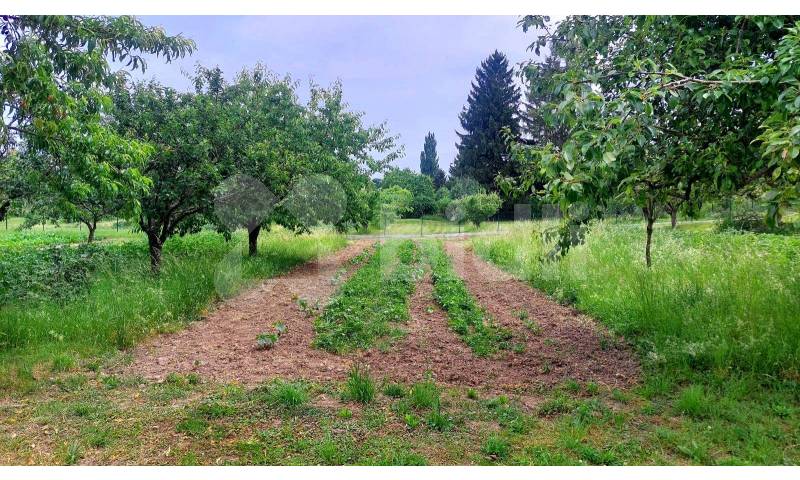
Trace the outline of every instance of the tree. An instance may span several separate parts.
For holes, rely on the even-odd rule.
[[[479,193],[467,196],[457,201],[463,206],[464,214],[465,218],[473,223],[476,227],[480,227],[481,223],[493,215],[497,213],[502,203],[499,196],[495,193]]]
[[[411,205],[413,200],[413,196],[411,192],[396,185],[378,191],[379,195],[377,214],[377,221],[379,226],[383,226],[384,230],[388,224],[393,222],[412,209]]]
[[[439,166],[439,160],[436,148],[437,143],[434,134],[430,132],[425,137],[423,150],[420,154],[420,170],[422,174],[431,178],[436,189],[440,188],[444,183],[446,179],[445,173]]]
[[[758,184],[782,177],[784,172],[763,159],[757,138],[778,103],[781,81],[762,70],[789,71],[775,66],[775,41],[785,37],[787,19],[776,17],[608,17],[568,17],[551,31],[546,18],[533,16],[522,19],[522,28],[545,28],[532,47],[536,50],[547,45],[553,55],[566,60],[565,72],[553,74],[555,100],[546,107],[553,114],[550,122],[568,126],[569,135],[560,146],[552,143],[531,148],[519,144],[513,153],[523,170],[521,189],[534,189],[569,212],[568,206],[580,201],[596,217],[610,200],[622,197],[633,201],[642,209],[646,225],[645,260],[649,267],[652,227],[660,209],[667,205],[675,212],[683,203],[701,201],[700,195],[721,195],[761,188]]]
[[[448,184],[450,195],[453,199],[458,199],[463,197],[481,192],[482,190],[480,183],[470,177],[462,176],[460,177],[451,177]]]
[[[508,159],[507,137],[518,138],[520,133],[519,116],[519,106],[520,94],[513,78],[513,69],[509,67],[507,58],[501,53],[496,51],[482,62],[476,73],[476,79],[472,86],[467,105],[462,111],[459,117],[463,133],[459,133],[458,153],[450,171],[451,177],[468,176],[475,179],[486,189],[494,189],[494,179],[498,174],[511,175],[514,170]]]
[[[419,217],[425,214],[432,213],[436,207],[436,198],[432,180],[427,176],[413,172],[409,169],[392,169],[385,173],[382,184],[382,188],[386,188],[394,186],[398,186],[411,192],[413,196],[411,214],[415,217]]]
[[[133,165],[141,165],[148,152],[145,144],[120,137],[104,123],[103,118],[111,105],[107,93],[118,80],[109,67],[107,59],[126,62],[126,66],[135,70],[147,68],[142,54],[154,54],[165,58],[167,62],[192,52],[195,43],[180,36],[169,36],[160,28],[147,27],[133,17],[37,16],[2,15],[0,19],[0,31],[4,38],[4,48],[0,55],[1,101],[4,114],[0,137],[0,170],[6,170],[14,149],[47,154],[51,157],[50,170],[41,172],[44,177],[61,168],[69,168],[78,188],[89,184],[100,192],[140,188],[147,185],[147,181]],[[23,194],[3,181],[0,185],[0,213],[5,214],[12,199]]]
[[[177,233],[182,234],[195,231],[213,218],[213,206],[214,192],[223,178],[232,172],[232,151],[227,148],[229,140],[235,136],[236,125],[231,124],[215,98],[221,92],[216,86],[222,75],[218,71],[213,82],[207,83],[202,79],[197,93],[180,93],[154,81],[134,84],[130,89],[119,89],[115,96],[115,125],[122,135],[147,141],[154,149],[143,170],[153,185],[140,200],[141,208],[138,217],[138,226],[147,235],[151,267],[155,274],[160,270],[162,248],[167,239]]]
[[[226,231],[242,226],[248,230],[249,255],[256,255],[259,232],[276,223],[296,232],[303,232],[320,223],[327,223],[341,230],[366,225],[371,219],[373,189],[369,178],[397,156],[394,140],[384,125],[366,126],[362,124],[362,113],[350,111],[343,99],[341,84],[334,84],[329,90],[313,86],[308,106],[299,103],[294,84],[290,78],[280,79],[260,65],[241,72],[230,86],[222,82],[220,97],[224,114],[236,127],[236,137],[226,148],[237,152],[232,158],[236,176],[223,183],[217,197],[217,216],[223,215],[221,230]]]

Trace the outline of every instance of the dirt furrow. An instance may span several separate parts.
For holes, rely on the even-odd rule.
[[[495,320],[499,324],[512,330],[515,342],[524,342],[524,353],[506,353],[501,361],[506,367],[512,378],[553,385],[569,378],[581,381],[591,381],[612,386],[626,386],[635,382],[639,376],[639,366],[634,353],[625,342],[612,336],[600,325],[574,309],[557,303],[524,282],[515,278],[479,258],[461,242],[445,242],[445,249],[452,259],[455,272],[464,280],[470,292]]]
[[[202,377],[222,381],[236,381],[247,384],[277,377],[303,378],[325,380],[342,377],[350,365],[349,360],[309,346],[314,338],[313,318],[298,305],[298,299],[304,299],[309,306],[324,306],[337,287],[347,277],[341,275],[341,269],[350,260],[370,245],[370,241],[356,241],[336,253],[302,265],[284,275],[265,281],[259,286],[222,303],[205,318],[176,333],[158,336],[135,348],[133,362],[127,369],[127,373],[140,374],[146,378],[160,380],[170,373],[199,373]],[[289,328],[272,350],[256,350],[256,335],[272,331],[275,322],[283,322]]]

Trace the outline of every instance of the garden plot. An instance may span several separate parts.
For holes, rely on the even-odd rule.
[[[492,391],[509,391],[534,385],[552,385],[570,379],[624,387],[636,381],[639,366],[626,345],[610,336],[586,317],[553,302],[520,281],[514,280],[465,250],[460,242],[446,243],[446,251],[452,259],[451,264],[440,243],[423,243],[421,247],[408,240],[372,246],[366,241],[355,242],[341,252],[305,265],[223,304],[206,319],[181,332],[163,336],[137,348],[130,370],[151,379],[162,379],[170,373],[197,373],[204,378],[252,384],[275,377],[324,381],[342,381],[353,364],[365,364],[375,377],[407,382],[418,381],[428,374],[445,385],[483,387]],[[443,268],[465,298],[443,303],[441,292],[437,293],[433,279]],[[463,331],[453,319],[454,303],[465,302],[469,315],[485,315],[486,329],[473,324]],[[271,332],[272,339],[266,347],[257,337]],[[439,257],[431,270],[431,250]]]

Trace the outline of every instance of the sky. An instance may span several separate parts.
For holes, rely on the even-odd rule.
[[[218,65],[230,79],[240,70],[260,62],[280,76],[289,75],[300,82],[299,93],[304,101],[310,80],[325,87],[338,79],[342,81],[345,98],[351,108],[365,113],[365,122],[372,125],[386,121],[391,133],[400,135],[399,144],[404,145],[404,157],[396,162],[397,167],[419,170],[419,155],[427,132],[432,131],[437,139],[440,165],[446,172],[455,157],[459,114],[465,104],[476,67],[496,49],[506,54],[512,65],[530,59],[533,54],[525,49],[534,40],[533,33],[524,34],[516,25],[518,18],[511,16],[326,16],[166,16],[140,18],[146,25],[162,25],[170,35],[180,33],[196,41],[197,49],[192,56],[167,64],[159,59],[149,59],[146,73],[134,75],[139,78],[156,78],[163,84],[182,89],[191,88],[185,72],[193,72],[196,62],[209,67]]]

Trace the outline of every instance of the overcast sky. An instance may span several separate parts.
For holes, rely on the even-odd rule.
[[[405,146],[405,157],[397,162],[399,166],[419,170],[419,156],[425,135],[429,130],[436,134],[441,166],[446,172],[455,155],[459,113],[465,103],[475,71],[480,62],[496,49],[506,54],[513,65],[533,55],[525,50],[534,38],[516,27],[517,17],[428,17],[424,16],[406,17],[342,16],[338,17],[224,16],[168,16],[140,18],[148,25],[161,25],[171,34],[182,33],[197,42],[197,51],[190,57],[167,65],[157,59],[150,60],[144,78],[156,77],[164,84],[188,90],[189,83],[182,71],[192,72],[197,61],[206,66],[219,65],[230,79],[242,68],[261,62],[281,76],[288,74],[301,82],[301,98],[305,99],[309,79],[325,86],[339,78],[343,83],[345,97],[352,109],[364,111],[368,123],[387,122],[392,133],[400,135],[400,143]]]

